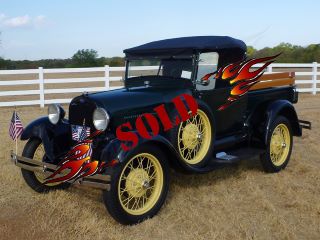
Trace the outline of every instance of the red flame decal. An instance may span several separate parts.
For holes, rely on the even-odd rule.
[[[104,162],[98,163],[100,162],[95,160],[93,161],[91,160],[92,148],[92,138],[102,132],[98,132],[93,133],[89,138],[74,146],[66,155],[56,171],[48,177],[44,183],[45,184],[49,183],[64,182],[72,180],[76,180],[84,177],[93,175],[101,171],[106,165]],[[66,174],[62,173],[65,171],[69,172]],[[64,176],[59,176],[62,174]]]
[[[218,110],[223,110],[235,101],[248,92],[251,87],[258,82],[259,78],[263,75],[263,70],[267,67],[273,62],[275,58],[279,56],[280,54],[274,56],[262,58],[246,60],[230,64],[226,66],[221,68],[217,71],[212,73],[207,74],[201,79],[205,81],[215,74],[215,79],[217,79],[229,81],[232,87],[230,92],[230,96],[228,97],[227,102],[218,108]],[[263,66],[254,71],[250,71],[250,68],[254,65],[260,63],[264,63]]]

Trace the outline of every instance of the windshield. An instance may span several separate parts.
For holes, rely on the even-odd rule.
[[[172,78],[176,78],[191,79],[192,73],[192,57],[167,57],[165,58],[159,58],[139,59],[135,60],[135,59],[128,60],[127,65],[128,63],[128,67],[127,78],[129,79],[134,77],[149,76],[160,76]]]

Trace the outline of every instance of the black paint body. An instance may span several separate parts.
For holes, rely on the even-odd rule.
[[[134,82],[127,81],[124,88],[110,91],[82,95],[73,99],[69,107],[69,120],[64,119],[56,125],[52,125],[46,117],[37,120],[28,125],[20,139],[24,140],[35,137],[43,140],[47,157],[46,161],[58,163],[65,152],[70,149],[75,142],[71,140],[71,124],[82,125],[85,119],[85,124],[94,130],[92,118],[94,109],[98,107],[104,108],[112,118],[106,131],[94,139],[93,150],[93,159],[108,162],[114,159],[125,161],[130,151],[123,151],[118,140],[115,135],[116,128],[121,124],[130,121],[134,127],[137,116],[147,113],[154,113],[153,109],[161,104],[164,104],[172,120],[177,113],[171,100],[181,94],[188,94],[193,96],[197,101],[207,105],[213,115],[214,122],[211,123],[215,133],[214,153],[222,150],[227,152],[229,148],[240,148],[244,145],[259,148],[265,148],[267,134],[272,120],[279,114],[285,115],[291,123],[294,135],[301,136],[301,128],[298,122],[298,118],[293,105],[297,98],[297,93],[294,87],[282,87],[251,91],[222,111],[217,111],[218,107],[225,103],[232,87],[224,82],[217,82],[215,89],[207,91],[197,91],[194,76],[191,80],[181,79],[148,79],[150,83],[145,85],[145,78],[141,79],[137,78]],[[173,164],[178,164],[178,154],[168,136],[168,132],[161,131],[159,135],[150,140],[140,138],[139,144],[154,143],[168,153]],[[242,45],[239,47],[235,46],[228,48],[214,48],[219,54],[219,62],[218,67],[244,59],[246,55]],[[201,52],[210,50],[195,49],[192,53],[194,72],[198,71],[196,61]]]

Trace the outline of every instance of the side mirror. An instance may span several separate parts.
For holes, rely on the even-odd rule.
[[[209,73],[204,76],[198,81],[196,83],[200,84],[204,86],[208,86],[210,83],[210,79],[208,78],[210,78],[216,74],[218,72],[217,71]]]
[[[199,84],[203,86],[208,86],[210,84],[210,80],[208,79],[202,79],[197,81],[196,80],[196,84]]]

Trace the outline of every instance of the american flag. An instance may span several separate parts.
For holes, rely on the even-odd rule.
[[[12,139],[15,140],[19,137],[20,137],[24,129],[16,111],[14,111],[13,114],[10,124],[9,129],[9,134]]]
[[[72,128],[72,139],[76,141],[80,141],[79,142],[84,140],[85,139],[90,136],[90,127],[83,126],[77,125],[73,125],[71,126]]]

